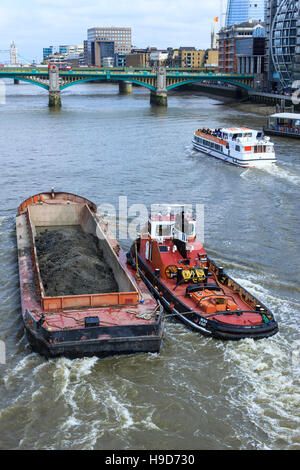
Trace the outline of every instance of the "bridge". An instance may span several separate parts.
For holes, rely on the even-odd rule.
[[[240,87],[248,91],[253,91],[255,88],[255,76],[248,74],[223,74],[206,71],[197,72],[182,70],[173,70],[160,67],[156,70],[146,70],[126,68],[115,68],[99,69],[79,68],[71,70],[60,70],[56,65],[51,64],[50,68],[34,67],[0,67],[0,79],[5,78],[9,78],[14,79],[15,83],[22,81],[28,82],[43,88],[49,92],[49,107],[61,107],[61,91],[71,86],[85,82],[94,81],[119,82],[120,90],[121,93],[130,93],[132,88],[132,84],[142,86],[150,90],[150,103],[159,106],[167,106],[167,93],[177,87],[201,81],[216,82],[226,83]]]

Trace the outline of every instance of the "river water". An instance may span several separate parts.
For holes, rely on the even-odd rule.
[[[243,110],[237,111],[213,99],[190,92],[169,95],[169,106],[166,110],[150,108],[148,91],[135,87],[132,96],[120,96],[116,85],[87,84],[72,87],[62,95],[63,107],[60,111],[49,111],[47,94],[43,89],[26,84],[15,86],[8,81],[6,105],[0,105],[0,338],[6,345],[6,364],[0,365],[0,449],[186,449],[300,449],[299,290],[300,227],[299,222],[300,148],[299,141],[274,138],[278,162],[272,170],[240,169],[193,151],[191,141],[195,129],[202,125],[263,127],[264,119],[259,114]],[[79,194],[99,204],[106,202],[117,206],[119,196],[128,196],[128,204],[185,203],[205,205],[205,245],[211,257],[226,268],[227,272],[272,309],[281,329],[275,337],[257,342],[251,340],[229,343],[208,339],[188,330],[183,324],[167,321],[161,354],[100,359],[94,358],[75,360],[60,359],[47,361],[31,352],[24,334],[21,318],[15,228],[15,218],[18,205],[29,196],[52,188]],[[123,248],[128,248],[131,241],[122,241]]]

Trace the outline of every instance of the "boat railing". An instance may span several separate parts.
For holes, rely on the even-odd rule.
[[[188,236],[183,232],[175,228],[174,229],[174,238],[183,242],[186,243],[188,242]]]
[[[28,209],[26,212],[26,218],[28,227],[28,231],[30,240],[31,248],[31,256],[34,274],[35,278],[35,282],[40,300],[45,296],[45,293],[38,263],[37,251],[36,250],[33,232],[32,223],[29,211]]]
[[[92,294],[69,296],[47,297],[42,297],[42,303],[44,311],[56,311],[80,308],[85,308],[108,307],[112,306],[114,307],[128,305],[136,305],[139,301],[139,297],[137,292],[121,293],[117,292],[115,293]]]

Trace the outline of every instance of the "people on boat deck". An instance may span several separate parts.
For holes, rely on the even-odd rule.
[[[198,129],[198,131],[208,135],[211,135],[215,137],[222,137],[222,134],[221,129],[216,129],[214,130],[208,129],[205,127],[201,128],[203,129]]]

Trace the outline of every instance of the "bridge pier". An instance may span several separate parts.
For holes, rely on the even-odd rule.
[[[156,90],[151,90],[150,99],[150,104],[156,106],[160,106],[165,107],[168,105],[167,94],[167,89],[166,68],[164,67],[159,67],[157,74],[157,85]]]
[[[49,91],[49,107],[52,108],[59,108],[62,106],[61,99],[61,92],[59,91]]]
[[[60,83],[59,76],[59,70],[57,66],[52,64],[49,70],[49,107],[52,108],[59,108],[62,106],[61,99]]]
[[[160,106],[167,107],[168,103],[167,96],[167,92],[165,92],[151,91],[150,98],[150,104],[154,106]]]
[[[132,83],[130,82],[124,81],[120,81],[119,84],[119,94],[126,95],[124,94],[131,95],[132,93]]]

